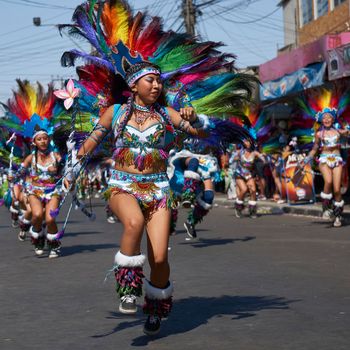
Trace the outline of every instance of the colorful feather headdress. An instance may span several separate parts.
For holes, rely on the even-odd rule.
[[[77,50],[72,50],[63,54],[61,61],[64,66],[72,66],[79,57],[86,63],[105,68],[111,73],[125,77],[126,67],[145,61],[152,63],[159,67],[168,104],[176,109],[182,106],[192,104],[196,109],[200,113],[222,117],[229,113],[240,113],[243,101],[250,100],[253,86],[257,82],[254,77],[234,72],[233,56],[222,53],[218,50],[221,43],[209,42],[200,42],[187,34],[183,34],[163,30],[160,17],[149,17],[144,13],[138,13],[134,16],[127,2],[123,0],[117,0],[101,1],[91,0],[77,7],[73,16],[74,25],[60,25],[60,30],[68,29],[68,33],[73,36],[83,38],[93,46],[94,50],[92,54]]]
[[[22,81],[17,78],[18,90],[13,92],[13,97],[8,100],[7,104],[2,104],[6,113],[5,118],[0,119],[0,126],[24,138],[32,138],[35,132],[39,129],[45,129],[49,135],[53,133],[53,126],[51,122],[56,99],[53,93],[53,86],[49,83],[47,92],[39,82],[37,86],[31,85],[29,81],[26,80]]]
[[[238,117],[231,117],[230,121],[243,127],[247,130],[258,147],[261,148],[264,153],[274,153],[280,146],[277,137],[271,137],[275,129],[273,125],[269,119],[268,119],[264,109],[257,105],[246,105],[243,112],[246,117],[247,118],[243,119]]]
[[[321,123],[324,116],[328,114],[332,116],[335,122],[341,117],[344,112],[349,105],[350,99],[350,90],[347,89],[345,90],[335,85],[333,90],[324,88],[315,90],[310,90],[304,93],[303,97],[297,100],[297,102],[303,113],[304,118],[307,119],[314,118],[317,123]]]
[[[301,98],[297,99],[296,109],[291,119],[291,129],[290,136],[297,136],[299,146],[303,149],[311,149],[315,133],[319,128],[325,114],[330,114],[334,120],[335,126],[345,127],[349,124],[350,118],[349,108],[350,106],[350,91],[347,86],[346,86],[341,83],[332,84],[332,88],[326,89],[325,88],[309,90],[304,92]]]

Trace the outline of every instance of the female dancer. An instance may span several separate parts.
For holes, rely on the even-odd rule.
[[[329,218],[333,213],[334,217],[333,227],[340,227],[342,224],[342,219],[341,215],[344,207],[344,202],[342,199],[341,191],[342,171],[344,163],[340,153],[341,143],[341,137],[345,137],[349,135],[349,130],[336,129],[334,125],[337,115],[337,110],[334,108],[325,108],[315,116],[322,126],[317,132],[315,136],[314,146],[303,162],[307,163],[311,161],[320,149],[319,164],[319,168],[324,180],[324,188],[322,193],[321,191],[322,204],[325,218]],[[332,201],[334,195],[334,208]]]
[[[265,159],[262,154],[255,150],[251,142],[247,139],[243,141],[243,147],[236,157],[238,164],[235,172],[236,184],[238,188],[238,192],[237,199],[235,205],[235,211],[236,217],[241,218],[244,207],[244,198],[249,189],[250,196],[250,200],[248,201],[249,209],[249,215],[252,219],[257,217],[256,187],[254,172],[254,163],[258,158],[265,163]]]
[[[55,258],[59,256],[61,244],[59,240],[50,238],[57,234],[58,230],[55,218],[51,216],[50,212],[57,210],[61,197],[61,190],[57,188],[56,184],[60,177],[60,172],[61,168],[60,164],[62,159],[59,153],[54,152],[50,146],[50,138],[46,130],[40,129],[34,133],[32,140],[34,148],[33,152],[27,156],[21,165],[19,172],[22,176],[26,176],[29,181],[26,186],[27,195],[31,210],[31,223],[30,232],[36,255],[42,255],[45,244],[45,236],[43,230],[43,222],[44,220],[47,228],[47,244],[50,250],[49,258]]]
[[[22,163],[14,179],[16,183],[22,183],[25,194],[22,198],[23,210],[29,202],[31,211],[27,209],[22,218],[23,230],[19,236],[20,240],[24,239],[24,232],[28,231],[29,220],[31,220],[30,232],[36,255],[42,255],[45,242],[45,238],[42,227],[43,221],[46,221],[48,246],[50,250],[49,257],[53,258],[58,256],[59,252],[60,242],[56,240],[57,226],[54,219],[49,212],[57,209],[60,199],[60,190],[56,187],[56,183],[59,178],[61,156],[53,151],[49,134],[53,133],[54,127],[60,121],[59,117],[55,118],[55,124],[53,125],[53,112],[56,100],[53,94],[53,86],[50,84],[46,93],[44,89],[38,82],[36,87],[25,81],[17,80],[19,90],[14,92],[14,96],[4,105],[6,112],[5,118],[1,118],[0,125],[10,130],[15,130],[16,136],[22,140],[18,146],[21,155],[28,155]],[[28,154],[32,147],[32,153]]]
[[[169,280],[170,270],[168,262],[168,245],[172,197],[166,172],[166,152],[174,141],[175,132],[173,126],[181,129],[195,136],[199,135],[198,127],[202,125],[192,108],[184,108],[177,112],[171,108],[165,108],[156,103],[162,91],[159,68],[149,63],[144,62],[131,66],[127,72],[126,79],[133,93],[127,104],[111,106],[101,117],[95,129],[79,150],[78,156],[82,157],[93,152],[96,147],[109,131],[113,132],[115,140],[115,150],[114,154],[115,164],[108,186],[109,206],[122,223],[124,228],[119,251],[116,255],[115,262],[118,267],[115,272],[117,283],[117,290],[121,298],[119,309],[122,313],[136,313],[136,296],[140,296],[142,286],[141,278],[143,277],[142,268],[145,258],[141,253],[141,240],[144,229],[146,229],[148,246],[148,258],[151,269],[150,280],[146,282],[146,293],[144,309],[149,314],[144,330],[146,334],[154,334],[158,332],[161,318],[169,313],[172,303],[172,285]]]
[[[233,62],[228,62],[228,56],[219,52],[216,43],[201,43],[187,35],[163,31],[159,17],[148,18],[142,13],[133,16],[126,1],[88,1],[78,7],[74,14],[71,34],[78,33],[89,41],[96,50],[96,55],[74,50],[64,53],[61,60],[64,65],[73,65],[76,58],[82,58],[87,62],[107,71],[106,76],[120,77],[118,84],[112,85],[103,80],[101,85],[78,81],[82,84],[82,98],[93,91],[93,86],[100,86],[101,92],[91,94],[92,100],[99,95],[111,106],[102,115],[90,136],[80,148],[78,155],[84,160],[86,154],[91,154],[104,137],[111,131],[114,137],[114,156],[115,164],[108,184],[109,206],[123,224],[124,228],[119,252],[115,255],[117,291],[121,299],[119,310],[125,313],[136,313],[136,296],[140,296],[142,291],[142,268],[145,258],[140,251],[141,238],[145,228],[147,233],[148,258],[151,268],[150,280],[145,283],[145,299],[144,312],[148,315],[144,330],[147,335],[159,332],[161,318],[169,314],[172,303],[172,285],[169,280],[168,245],[170,226],[170,214],[173,200],[166,171],[166,161],[177,135],[176,128],[194,136],[201,136],[203,123],[186,102],[190,101],[198,113],[223,115],[229,111],[234,114],[245,99],[250,99],[253,79],[233,72]],[[161,97],[166,97],[167,105],[178,106],[174,109],[165,107]],[[130,95],[127,104],[122,104],[126,94]],[[158,62],[163,72],[158,67]]]

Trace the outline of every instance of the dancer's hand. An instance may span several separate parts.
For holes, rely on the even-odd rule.
[[[197,118],[197,117],[193,108],[191,107],[183,107],[185,108],[180,108],[180,112],[179,112],[182,119],[183,119],[190,122],[194,122]]]

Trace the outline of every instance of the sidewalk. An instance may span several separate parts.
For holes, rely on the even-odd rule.
[[[287,203],[279,204],[271,200],[266,200],[262,201],[258,201],[258,214],[288,214],[308,216],[318,217],[322,217],[322,206],[320,202],[312,204],[304,204],[290,205]],[[228,200],[226,195],[221,193],[215,193],[214,205],[229,207],[234,207],[234,200]],[[346,204],[344,208],[343,216],[350,219],[350,206]]]

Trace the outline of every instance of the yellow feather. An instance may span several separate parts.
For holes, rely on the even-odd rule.
[[[28,97],[28,116],[30,116],[35,113],[36,113],[37,99],[37,95],[35,90],[33,86],[29,84],[27,84],[25,89]]]
[[[127,9],[118,1],[112,8],[109,3],[105,3],[103,9],[101,20],[103,24],[104,30],[107,37],[106,38],[110,45],[115,45],[120,40],[125,43],[129,42],[128,41],[129,25],[129,13]]]

